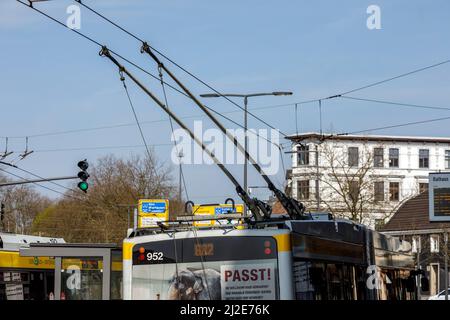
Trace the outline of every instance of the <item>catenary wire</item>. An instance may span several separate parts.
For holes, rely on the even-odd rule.
[[[359,97],[347,96],[341,96],[340,98],[348,99],[352,100],[368,102],[369,102],[392,105],[404,107],[419,108],[426,109],[441,110],[450,111],[450,108],[446,107],[431,106],[425,105],[411,104],[407,103],[395,102],[377,99],[372,99]]]
[[[388,82],[411,75],[417,73],[449,63],[450,59],[448,59],[437,63],[420,68],[404,73],[379,81],[355,88],[345,92],[320,99],[311,100],[303,103],[305,103],[335,98],[372,87]],[[168,61],[212,90],[217,94],[223,97],[227,100],[241,109],[244,109],[233,101],[227,97],[226,97],[199,78],[180,65],[157,49],[149,45],[149,47],[157,53]],[[74,0],[79,3],[84,7],[103,19],[144,44],[145,41],[137,36],[106,17],[97,11],[83,3],[81,0]],[[57,20],[32,7],[34,9],[66,27],[65,25],[61,23]],[[19,0],[16,1],[28,6],[27,4],[23,3]],[[274,128],[268,124],[264,123],[268,126]],[[83,34],[73,30],[81,35]],[[83,35],[85,37],[89,39],[90,38]],[[287,136],[286,133],[282,135]],[[249,114],[253,116],[250,112]]]
[[[245,108],[241,106],[226,96],[221,93],[216,89],[180,65],[173,60],[157,49],[150,45],[149,46],[150,48],[161,56],[168,61],[180,69],[184,72],[198,81],[207,87],[215,93],[227,100],[229,102],[236,106],[243,111],[245,111]],[[100,13],[94,9],[85,4],[80,0],[74,0],[84,7],[90,11],[111,24],[122,31],[129,35],[141,43],[145,43],[145,41],[139,37],[132,33],[127,30]],[[255,115],[247,110],[246,112],[253,117],[265,125],[275,130],[276,129],[264,120]],[[287,134],[282,133],[284,137]]]
[[[180,169],[179,167],[180,172],[180,176],[181,176],[184,189],[187,200],[189,201],[189,197],[186,184],[185,181],[184,173],[182,169],[181,154],[180,152],[179,154],[178,144],[176,140],[175,139],[174,128],[172,119],[169,115],[169,121],[172,134],[173,139],[175,140],[173,141],[176,151],[178,157],[179,155],[180,159]],[[158,69],[160,80],[161,85],[164,99],[164,103],[169,110],[169,105],[167,95],[165,88],[162,70],[159,66]],[[180,200],[181,198],[181,193],[180,195]]]
[[[450,119],[450,115],[449,117],[444,117],[431,119],[405,123],[392,125],[389,126],[377,127],[369,129],[354,131],[346,133],[341,133],[333,135],[328,136],[330,137],[335,136],[350,135],[354,134],[367,132],[372,131],[377,131],[385,129],[389,129],[407,126],[421,124],[434,122],[448,120]]]
[[[32,9],[67,29],[74,32],[89,41],[101,47],[103,46],[97,41],[90,37],[75,29],[70,28],[65,24],[42,11],[21,1],[22,0],[15,0],[18,2]],[[110,49],[108,50],[121,59],[158,81],[160,79],[146,70],[142,67],[130,60],[126,58],[122,55]],[[213,109],[207,106],[205,106],[208,110],[242,128],[243,126],[228,117],[227,117]],[[174,90],[184,96],[190,99],[186,94],[177,88],[168,83],[165,83],[168,87]],[[277,129],[272,126],[265,124],[275,130]],[[286,134],[279,132],[284,136],[286,136]],[[270,143],[274,142],[268,141]]]
[[[34,182],[30,182],[42,188],[44,188],[50,191],[57,193],[66,197],[70,197],[81,201],[81,199],[72,196],[48,187],[38,183]],[[0,171],[2,171],[10,175],[23,180],[24,181],[30,181],[30,180],[18,175],[8,171],[2,168],[0,168]]]

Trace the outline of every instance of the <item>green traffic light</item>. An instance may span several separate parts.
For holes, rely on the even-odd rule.
[[[78,188],[83,191],[86,192],[87,192],[88,186],[89,185],[85,182],[83,181],[78,183]]]

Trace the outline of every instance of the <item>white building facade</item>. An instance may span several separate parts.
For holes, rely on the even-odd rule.
[[[405,201],[428,189],[428,173],[440,171],[450,171],[450,138],[362,135],[343,135],[319,134],[312,132],[287,137],[292,141],[292,169],[288,178],[288,190],[294,198],[305,204],[308,211],[331,211],[334,215],[350,218],[375,228],[384,224]]]

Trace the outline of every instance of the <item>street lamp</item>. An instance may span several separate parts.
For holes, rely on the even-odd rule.
[[[244,130],[245,136],[244,143],[244,147],[246,154],[248,151],[247,128],[247,120],[248,108],[247,110],[248,102],[248,98],[252,97],[265,96],[283,96],[292,95],[292,92],[276,91],[275,92],[265,93],[241,94],[221,94],[215,93],[201,94],[200,97],[207,98],[230,97],[237,97],[244,98]],[[247,157],[245,157],[244,164],[244,189],[247,193]],[[244,203],[244,213],[248,212],[247,211],[246,205]]]

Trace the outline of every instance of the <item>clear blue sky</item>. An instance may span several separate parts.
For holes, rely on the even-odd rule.
[[[293,90],[294,96],[253,98],[250,102],[250,108],[290,103],[328,96],[445,60],[450,58],[450,2],[446,0],[424,1],[366,1],[362,0],[332,1],[258,1],[156,0],[152,1],[84,0],[89,4],[137,34],[212,85],[224,92],[255,92],[281,90]],[[99,48],[13,0],[1,0],[0,5],[0,105],[0,136],[31,136],[51,132],[130,123],[134,121],[116,70],[108,60],[97,55]],[[30,146],[35,152],[17,165],[43,176],[73,175],[77,170],[75,163],[84,157],[92,161],[108,153],[123,157],[144,153],[144,148],[82,149],[109,146],[129,146],[142,144],[136,126],[30,138]],[[372,103],[336,99],[323,102],[323,127],[325,131],[346,132],[406,122],[450,116],[449,111],[402,108]],[[435,106],[450,107],[450,63],[442,66],[353,94],[353,96]],[[215,166],[185,166],[189,197],[198,202],[217,202],[235,194],[232,186]],[[155,73],[155,65],[139,52],[139,43],[83,9],[81,31],[97,39]],[[295,117],[293,105],[255,111],[258,115],[286,133],[295,133]],[[374,132],[380,134],[435,136],[450,136],[449,120],[433,123]],[[130,92],[141,120],[146,121],[168,118],[135,87],[129,82]],[[170,142],[170,128],[167,121],[142,125],[149,144],[166,144]],[[319,129],[318,104],[301,105],[299,119],[300,131],[315,131]],[[191,103],[169,91],[169,102],[177,113],[183,116],[202,115]],[[68,17],[64,10],[75,1],[56,0],[35,6],[64,21]],[[381,7],[381,30],[370,30],[366,28],[367,8],[371,3]],[[220,112],[237,111],[228,115],[242,123],[243,114],[234,106],[222,100],[204,101]],[[196,94],[210,91],[173,68]],[[168,163],[171,146],[154,146],[159,159]],[[24,149],[24,138],[11,139],[10,148],[18,153]],[[158,83],[136,72],[159,96],[161,92]],[[250,169],[250,185],[262,185],[262,180]],[[241,179],[241,167],[231,165],[231,170]],[[273,178],[278,183],[283,183],[284,175],[280,167],[280,173]],[[263,128],[262,124],[250,118],[250,127]],[[290,167],[290,154],[284,154],[285,164]],[[66,152],[50,150],[82,148]],[[264,198],[268,194],[259,190],[257,194]],[[188,118],[187,122],[192,125],[194,118]],[[5,142],[0,139],[0,152]],[[178,168],[173,167],[174,179]],[[230,129],[234,124],[225,122]]]

